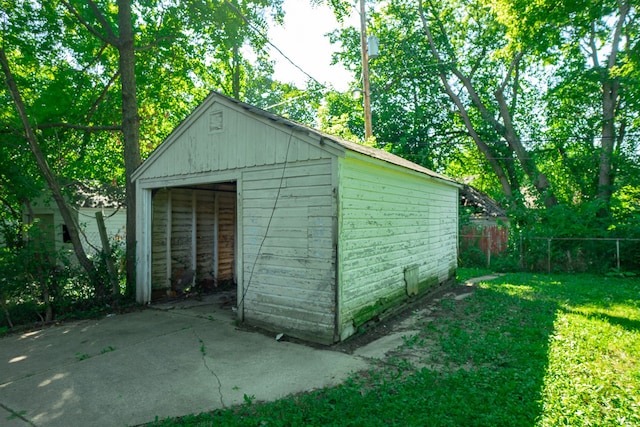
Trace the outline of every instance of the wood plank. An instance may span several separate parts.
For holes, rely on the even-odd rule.
[[[236,216],[236,197],[235,193],[218,192],[217,194],[219,206],[218,209],[218,246],[219,250],[218,271],[218,280],[228,280],[233,279],[235,264],[235,250]]]

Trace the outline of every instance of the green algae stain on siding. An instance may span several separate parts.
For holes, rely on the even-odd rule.
[[[405,292],[395,292],[395,293],[379,299],[373,304],[364,307],[357,311],[353,316],[353,321],[354,327],[358,328],[369,321],[378,318],[390,309],[396,307],[406,300],[407,296]]]
[[[407,300],[425,293],[445,280],[457,256],[457,187],[437,181],[418,173],[387,165],[382,162],[352,154],[338,160],[338,279],[339,293],[338,322],[339,334],[343,340],[370,321],[385,317],[399,310]]]

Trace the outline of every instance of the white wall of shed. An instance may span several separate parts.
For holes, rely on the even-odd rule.
[[[450,278],[457,265],[458,201],[457,187],[365,157],[353,154],[339,160],[339,281],[340,285],[339,306],[339,329],[342,340],[354,333],[355,328],[391,304],[407,298],[404,272],[407,268],[418,267],[418,280],[423,283],[442,282]]]
[[[207,101],[196,110],[150,157],[136,173],[135,180],[141,191],[158,188],[231,181],[237,181],[237,199],[238,315],[240,320],[293,336],[319,342],[333,343],[335,335],[335,234],[336,202],[334,198],[336,158],[343,150],[299,129],[289,128],[264,117],[257,117],[234,104]],[[138,287],[151,289],[151,243],[138,243]],[[139,221],[150,221],[150,216],[139,217]]]
[[[329,343],[334,342],[335,324],[335,269],[334,220],[336,216],[336,203],[333,195],[332,158],[326,158],[302,163],[282,164],[273,167],[248,170],[243,172],[243,214],[244,234],[243,238],[244,270],[243,299],[245,320],[251,323],[277,329],[286,334],[318,342]]]
[[[224,171],[245,170],[249,168],[327,158],[329,150],[338,153],[342,151],[324,144],[320,139],[289,129],[262,117],[257,117],[249,112],[227,102],[210,101],[203,104],[177,129],[170,136],[150,157],[136,174],[136,180],[148,181],[153,180],[161,181],[168,177],[194,177],[199,174],[210,176]],[[217,127],[212,129],[214,120]]]

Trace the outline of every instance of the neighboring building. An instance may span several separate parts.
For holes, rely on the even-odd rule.
[[[510,221],[505,210],[500,207],[496,202],[487,195],[476,189],[468,185],[464,185],[460,190],[460,200],[461,208],[468,210],[469,216],[469,224],[462,227],[461,234],[461,245],[463,250],[472,247],[478,247],[486,257],[488,266],[490,265],[491,255],[497,255],[505,251],[508,247],[509,229]]]
[[[74,218],[79,227],[81,241],[87,254],[91,255],[99,252],[102,248],[95,212],[102,211],[108,237],[114,239],[125,239],[126,213],[123,200],[124,196],[120,189],[81,183],[69,184],[65,189]],[[73,248],[65,225],[57,205],[47,190],[39,197],[29,202],[30,207],[23,207],[23,222],[29,224],[36,222],[45,240],[50,243],[50,247],[59,252],[66,252],[69,256],[74,256]]]
[[[310,341],[328,344],[345,339],[356,332],[360,326],[383,315],[412,296],[454,278],[457,266],[458,218],[458,185],[453,180],[389,153],[346,141],[304,126],[214,92],[149,156],[133,175],[137,201],[137,301],[148,304],[156,290],[165,291],[184,277],[206,282],[232,281],[237,284],[237,313],[239,321]]]

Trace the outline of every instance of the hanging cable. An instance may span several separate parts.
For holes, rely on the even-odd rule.
[[[247,287],[243,289],[241,300],[237,302],[238,307],[242,306],[249,289],[252,284],[252,280],[256,265],[260,257],[263,246],[270,229],[281,193],[288,162],[288,156],[294,131],[294,129],[292,129],[288,140],[284,163],[282,169],[282,173],[280,177],[279,183],[273,207],[270,214],[264,234],[257,250],[255,259],[253,262],[247,283]]]
[[[225,3],[234,10],[237,15],[245,22],[248,27],[252,30],[259,36],[266,41],[266,43],[272,47],[285,59],[297,69],[316,83],[325,89],[327,89],[326,85],[320,82],[315,78],[308,73],[287,56],[284,52],[273,43],[270,40],[261,30],[251,23],[247,17],[234,5],[228,0],[225,0]]]

